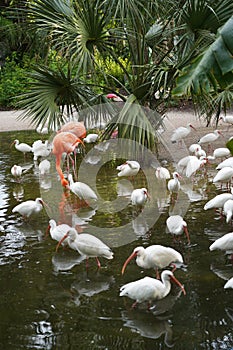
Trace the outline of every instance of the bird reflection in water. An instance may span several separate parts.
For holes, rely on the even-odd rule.
[[[81,304],[82,298],[82,297],[86,297],[89,298],[95,295],[105,291],[109,290],[111,286],[115,283],[115,280],[113,276],[106,276],[98,272],[96,273],[92,273],[88,272],[88,274],[86,273],[79,274],[77,279],[71,284],[71,289],[73,302],[78,306]]]

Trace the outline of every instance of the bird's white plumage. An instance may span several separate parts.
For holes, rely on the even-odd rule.
[[[82,140],[86,143],[95,143],[98,139],[99,135],[94,133],[90,133],[92,134],[89,134]]]
[[[23,169],[22,168],[21,166],[15,164],[11,169],[11,173],[13,177],[14,176],[16,178],[20,178],[22,174]]]
[[[48,173],[49,173],[51,165],[49,160],[45,159],[41,161],[38,168],[39,168],[39,172],[41,176],[42,174],[42,176]]]
[[[218,170],[219,170],[225,167],[232,167],[233,169],[233,157],[230,157],[226,159],[220,163],[218,165],[216,168]]]
[[[14,144],[16,149],[21,152],[25,154],[31,152],[32,152],[32,147],[29,145],[25,143],[20,143],[18,139],[15,139],[13,143]]]
[[[233,168],[229,167],[225,167],[221,169],[220,169],[213,179],[213,183],[218,183],[216,182],[225,183],[230,182],[233,176]]]
[[[127,160],[124,164],[122,164],[116,168],[119,170],[118,177],[136,176],[140,169],[140,164],[136,161]]]
[[[224,289],[233,288],[233,277],[231,278],[225,283],[224,288]]]
[[[136,189],[132,191],[131,196],[131,201],[132,205],[134,205],[143,206],[146,202],[148,197],[148,193],[146,188],[139,188],[141,189]]]
[[[190,122],[187,126],[188,127],[179,126],[181,127],[176,128],[173,132],[172,137],[171,135],[171,140],[172,142],[181,141],[181,140],[189,135],[192,129],[194,129],[194,128]]]
[[[71,191],[81,199],[86,200],[84,201],[92,200],[96,201],[98,199],[96,194],[95,193],[91,188],[91,187],[84,183],[79,181],[75,182],[74,183],[72,174],[69,174],[68,178],[69,182],[69,186],[67,186]]]
[[[106,244],[96,237],[92,235],[85,233],[78,234],[76,230],[72,228],[66,233],[67,237],[67,242],[71,249],[72,249],[79,252],[79,253],[87,258],[92,257],[103,257],[109,259],[113,259],[113,253],[109,247]]]
[[[217,195],[213,198],[208,201],[204,206],[204,210],[206,210],[216,208],[223,208],[224,205],[227,200],[232,199],[233,199],[233,194],[231,193],[222,193],[218,195]]]
[[[209,249],[210,251],[217,250],[222,250],[231,253],[233,250],[233,232],[229,232],[231,233],[228,233],[218,239],[213,243],[210,245]]]
[[[59,242],[64,236],[71,228],[72,227],[67,224],[63,224],[57,225],[56,221],[54,219],[50,219],[49,222],[49,226],[50,234],[52,239],[57,241]],[[64,242],[65,244],[65,241]]]
[[[209,133],[200,138],[201,139],[197,142],[200,144],[210,143],[216,141],[219,137],[221,134],[222,133],[218,130],[214,130],[214,132]]]
[[[155,171],[155,175],[157,179],[161,180],[165,180],[170,179],[171,176],[169,170],[167,168],[160,166],[161,167],[157,167]]]
[[[232,220],[233,214],[233,199],[230,199],[226,201],[223,206],[223,211],[226,217],[226,222],[228,223]]]
[[[37,214],[38,213],[42,210],[43,206],[43,202],[42,198],[39,198],[39,197],[34,200],[28,200],[19,204],[12,209],[13,214],[14,213],[17,212],[24,217],[29,217],[33,214]]]
[[[136,303],[151,302],[154,300],[158,300],[162,299],[168,295],[171,289],[171,283],[170,279],[174,277],[173,273],[168,270],[164,270],[161,275],[161,280],[155,279],[147,276],[141,279],[128,283],[124,285],[120,288],[120,296],[126,296],[136,301]]]
[[[173,179],[170,179],[168,182],[167,187],[170,192],[174,192],[175,193],[179,192],[180,188],[180,183],[179,178],[180,176],[178,172],[173,172],[172,177],[173,175]]]

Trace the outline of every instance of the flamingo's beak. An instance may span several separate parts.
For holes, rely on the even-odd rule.
[[[137,254],[136,252],[133,252],[127,259],[124,264],[121,271],[122,275],[123,275],[127,265]]]

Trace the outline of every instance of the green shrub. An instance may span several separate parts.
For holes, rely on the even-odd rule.
[[[31,61],[25,56],[22,63],[17,63],[16,55],[13,55],[12,58],[7,58],[4,65],[0,69],[0,106],[2,109],[7,108],[14,108],[16,104],[16,96],[26,91],[27,87],[29,81],[27,77],[26,72],[30,69]]]

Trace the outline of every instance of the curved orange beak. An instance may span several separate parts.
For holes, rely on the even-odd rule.
[[[68,233],[66,233],[63,237],[58,243],[56,247],[56,253],[58,251],[59,247],[68,236]]]
[[[134,257],[138,254],[135,252],[133,252],[127,259],[124,264],[121,271],[122,275],[123,275],[126,268],[126,267],[130,261],[134,258],[136,258]]]
[[[171,276],[170,279],[179,286],[182,291],[185,296],[186,294],[186,292],[183,285],[177,280],[175,276]]]

